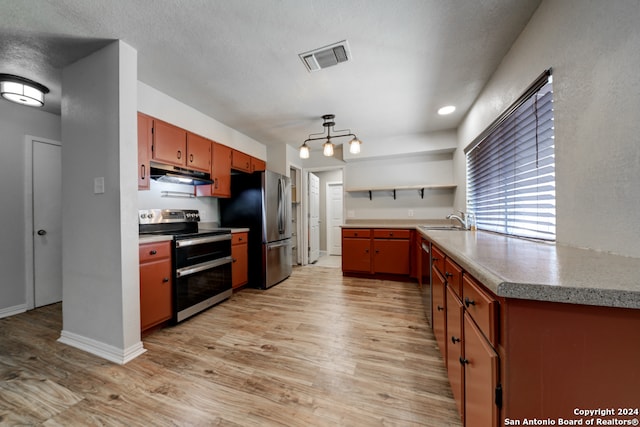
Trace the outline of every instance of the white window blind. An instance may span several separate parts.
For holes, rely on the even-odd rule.
[[[468,210],[475,215],[477,228],[509,235],[547,240],[555,240],[556,225],[555,216],[555,170],[553,105],[551,71],[547,70],[523,95],[465,150],[467,157],[467,178]]]

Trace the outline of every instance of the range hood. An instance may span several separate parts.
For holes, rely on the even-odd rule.
[[[151,179],[161,182],[176,183],[186,185],[202,185],[213,184],[210,178],[210,174],[205,172],[197,171],[181,167],[163,164],[152,161],[150,163],[150,175]]]

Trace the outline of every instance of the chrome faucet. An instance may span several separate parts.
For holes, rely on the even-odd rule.
[[[456,211],[461,215],[457,215],[453,213],[448,215],[445,219],[453,219],[458,220],[461,224],[463,228],[463,229],[468,230],[470,225],[469,222],[469,215],[466,215],[464,212],[460,211]]]

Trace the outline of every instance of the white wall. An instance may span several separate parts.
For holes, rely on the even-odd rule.
[[[395,156],[383,159],[366,160],[349,162],[344,177],[345,190],[357,188],[386,187],[431,184],[453,184],[453,160],[451,152],[443,154],[416,154],[408,156]],[[368,192],[346,192],[345,197],[346,220],[361,219],[404,219],[408,220],[431,219],[443,219],[453,210],[454,190],[425,190],[423,199],[417,190],[397,190],[395,201],[391,191],[374,191],[370,201]],[[411,209],[413,216],[408,216]]]
[[[0,278],[0,318],[26,310],[25,245],[26,214],[24,197],[27,193],[25,186],[25,164],[31,159],[25,159],[25,135],[30,135],[60,141],[60,116],[48,113],[35,108],[12,103],[0,98],[0,194],[4,202],[0,214],[0,219],[3,225],[0,229],[0,270],[2,274]]]
[[[637,1],[616,0],[612,2],[573,0],[558,1],[544,0],[477,100],[459,130],[459,148],[465,147],[526,89],[528,85],[546,68],[553,67],[556,155],[557,216],[557,239],[559,243],[605,251],[636,257],[640,256],[640,228],[635,223],[640,207],[640,80],[640,7]],[[460,187],[465,185],[465,172],[463,150],[458,150],[455,157],[456,178]],[[465,205],[465,192],[460,190],[455,205],[462,209]]]
[[[101,356],[116,363],[124,363],[144,351],[140,339],[138,236],[137,215],[137,117],[136,110],[137,88],[137,51],[119,40],[63,69],[62,125],[63,201],[63,327],[60,341]],[[104,177],[104,193],[93,194],[95,177]]]

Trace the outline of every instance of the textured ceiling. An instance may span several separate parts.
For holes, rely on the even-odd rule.
[[[535,10],[541,0],[108,0],[0,0],[0,73],[18,74],[50,87],[45,110],[60,114],[61,68],[119,38],[138,51],[138,79],[266,145],[286,143],[297,146],[311,133],[322,131],[320,115],[336,113],[336,129],[350,128],[364,141],[455,128]],[[349,62],[309,74],[297,54],[347,39],[353,56]],[[459,107],[452,116],[437,116],[437,108],[450,103]]]

